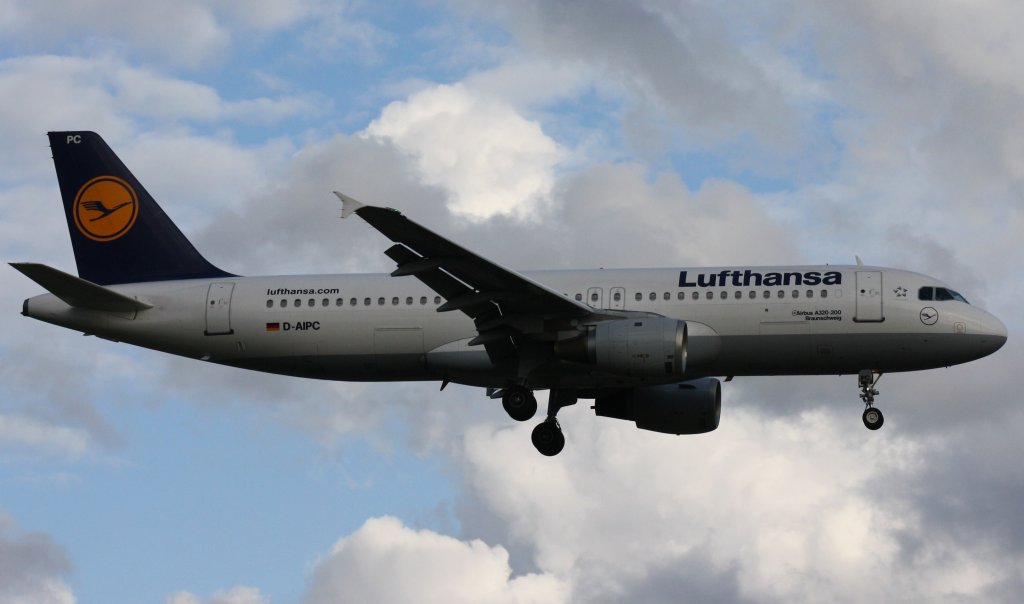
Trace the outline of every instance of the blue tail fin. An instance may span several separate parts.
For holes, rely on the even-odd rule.
[[[234,276],[215,267],[198,252],[100,136],[93,132],[52,132],[48,134],[80,278],[102,285],[197,278],[218,278]]]

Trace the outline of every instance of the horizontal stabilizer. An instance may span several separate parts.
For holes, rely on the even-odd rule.
[[[25,275],[70,306],[106,312],[132,312],[152,308],[152,305],[140,301],[94,283],[40,263],[11,263],[11,266]]]

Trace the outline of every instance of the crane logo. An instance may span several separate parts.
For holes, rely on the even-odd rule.
[[[921,321],[924,325],[934,325],[938,320],[938,313],[936,309],[932,307],[925,307],[919,312],[919,317]]]
[[[90,180],[79,189],[74,202],[74,215],[75,223],[80,232],[90,239],[100,242],[108,242],[116,240],[131,230],[138,216],[138,198],[133,188],[124,180],[114,176],[99,176]]]

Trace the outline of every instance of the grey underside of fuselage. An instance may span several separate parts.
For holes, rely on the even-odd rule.
[[[929,369],[963,363],[987,354],[988,336],[967,334],[828,334],[772,336],[719,336],[720,352],[716,359],[698,364],[688,364],[685,379],[709,376],[755,375],[818,375],[851,374],[866,369],[884,372],[893,372]],[[219,363],[241,368],[318,379],[345,381],[390,381],[445,380],[474,386],[503,387],[516,378],[516,366],[492,367],[464,371],[430,368],[424,354],[363,355],[329,355],[219,359]],[[635,379],[601,373],[584,364],[557,362],[551,366],[538,370],[529,382],[536,388],[565,387],[588,388],[617,387],[648,383],[678,382],[678,377]],[[691,350],[702,346],[701,337],[689,338]]]

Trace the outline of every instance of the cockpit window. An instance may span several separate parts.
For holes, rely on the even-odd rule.
[[[936,300],[956,300],[964,303],[968,303],[964,297],[956,291],[945,288],[936,288]]]
[[[922,287],[919,291],[919,299],[929,301],[958,301],[970,304],[962,295],[955,291],[947,288],[937,287]]]

